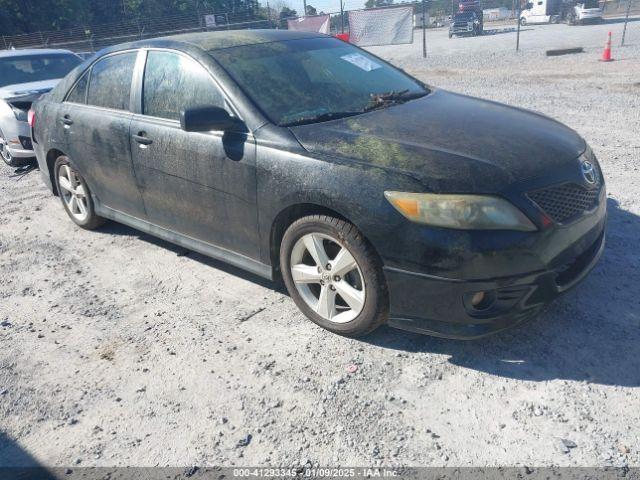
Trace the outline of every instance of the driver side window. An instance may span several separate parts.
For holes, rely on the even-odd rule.
[[[225,107],[223,96],[208,72],[196,61],[183,55],[170,52],[152,50],[148,52],[143,82],[143,114],[147,115],[175,120],[179,120],[181,110],[198,106],[214,106]]]

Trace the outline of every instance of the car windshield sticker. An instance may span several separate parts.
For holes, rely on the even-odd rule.
[[[381,65],[373,61],[358,53],[343,55],[341,58],[346,61],[354,65],[367,72],[381,68]]]

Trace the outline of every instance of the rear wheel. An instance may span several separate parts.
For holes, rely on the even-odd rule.
[[[388,294],[380,262],[372,248],[352,224],[336,218],[323,215],[313,215],[295,221],[284,234],[280,251],[280,263],[285,284],[292,298],[305,315],[317,324],[332,332],[349,336],[359,336],[370,332],[386,321],[388,314]]]
[[[65,210],[73,222],[82,228],[90,230],[97,228],[105,223],[105,219],[95,214],[94,207],[89,188],[83,178],[71,164],[66,156],[60,156],[56,161],[54,167],[56,187]]]

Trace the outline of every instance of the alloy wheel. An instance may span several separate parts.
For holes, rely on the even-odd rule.
[[[4,137],[0,135],[0,155],[7,164],[11,164],[12,160],[12,156],[8,148],[7,142],[4,138]]]
[[[88,201],[83,183],[81,182],[77,173],[68,165],[66,164],[59,167],[58,176],[58,184],[60,188],[60,193],[68,210],[73,217],[80,222],[84,222],[89,217],[89,208]]]
[[[365,281],[360,268],[350,251],[338,240],[326,234],[311,233],[303,236],[296,242],[292,250],[290,266],[292,278],[297,290],[306,304],[318,315],[324,319],[336,323],[348,323],[358,316],[364,307],[366,296]]]

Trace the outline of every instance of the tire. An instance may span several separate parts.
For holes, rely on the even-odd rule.
[[[526,26],[527,23],[526,18],[521,18],[520,21],[520,25],[522,26]]]
[[[21,166],[22,162],[11,155],[7,148],[6,139],[5,140],[4,135],[0,130],[0,156],[3,160],[5,164],[11,167],[16,167]]]
[[[61,156],[57,158],[54,167],[54,175],[56,188],[64,208],[70,218],[75,224],[84,229],[91,230],[95,229],[104,224],[106,220],[95,213],[93,200],[89,189],[85,181],[66,156]]]
[[[353,337],[365,335],[386,322],[389,310],[387,288],[379,258],[355,226],[345,221],[325,215],[312,215],[297,220],[288,228],[283,237],[280,250],[280,263],[283,279],[290,295],[302,312],[316,324],[336,334]],[[319,269],[318,254],[321,246],[329,265]],[[307,244],[316,252],[313,256]],[[321,304],[321,299],[328,300]]]

